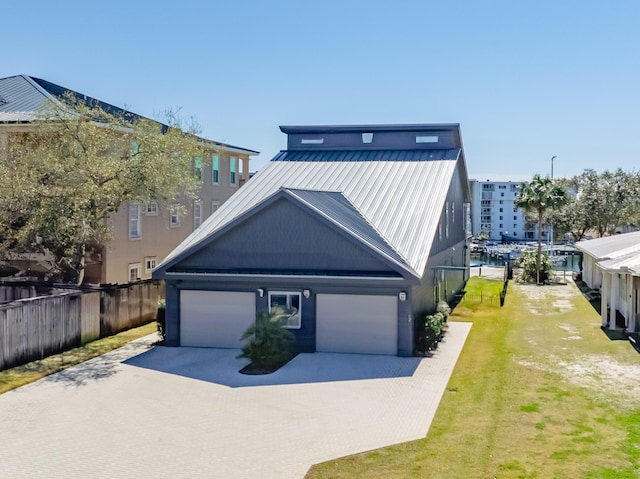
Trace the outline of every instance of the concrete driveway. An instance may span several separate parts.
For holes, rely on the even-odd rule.
[[[149,337],[88,362],[0,396],[0,478],[226,478],[302,478],[312,464],[339,457],[425,436],[471,325],[467,323],[450,323],[446,339],[430,359],[321,353],[302,354],[271,376],[247,376],[236,373],[246,362],[235,359],[238,350],[149,347]]]

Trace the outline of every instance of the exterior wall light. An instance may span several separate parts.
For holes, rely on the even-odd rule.
[[[257,292],[259,296],[259,297],[263,297],[264,295],[264,289],[260,288],[259,289],[258,287]]]
[[[303,292],[304,297],[308,299],[309,298],[310,298],[311,293],[309,289],[304,289]]]
[[[399,295],[399,300],[401,301],[405,301],[406,299],[406,292],[400,292]]]

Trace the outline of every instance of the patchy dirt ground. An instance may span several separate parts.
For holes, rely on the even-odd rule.
[[[522,365],[550,372],[562,374],[568,382],[587,389],[592,396],[598,400],[623,409],[640,409],[640,357],[634,363],[623,363],[617,357],[600,354],[585,354],[583,350],[571,346],[582,339],[581,330],[585,332],[587,327],[591,328],[598,327],[598,322],[586,325],[579,323],[558,322],[558,339],[565,341],[566,347],[562,347],[563,354],[546,353],[537,361],[521,359],[516,361]],[[564,285],[550,285],[544,286],[517,284],[513,286],[526,295],[529,311],[534,317],[556,313],[568,313],[575,309],[574,304],[575,297],[582,294],[571,281]],[[542,352],[550,349],[539,344],[531,337],[528,341]]]
[[[640,405],[640,364],[624,364],[617,361],[608,356],[600,355],[579,355],[570,360],[562,359],[556,355],[547,355],[544,362],[535,362],[519,360],[519,364],[545,371],[562,374],[566,380],[577,386],[586,388],[593,397],[600,401],[620,409],[636,410]]]
[[[565,284],[543,285],[541,286],[533,284],[519,284],[518,286],[522,292],[526,295],[529,300],[529,310],[532,314],[537,315],[542,314],[537,306],[539,304],[543,304],[545,310],[550,303],[558,312],[563,313],[568,312],[574,309],[571,299],[572,298],[581,294],[572,282],[568,282]]]

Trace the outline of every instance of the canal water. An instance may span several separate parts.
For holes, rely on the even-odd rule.
[[[551,256],[554,260],[554,268],[556,271],[579,272],[579,254],[571,254],[567,255]],[[499,259],[494,255],[473,253],[475,254],[471,254],[471,267],[475,267],[483,265],[492,266],[504,266],[504,261]],[[513,263],[516,260],[512,260]]]

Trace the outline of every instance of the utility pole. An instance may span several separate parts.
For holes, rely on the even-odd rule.
[[[553,225],[550,225],[550,236],[549,240],[551,248],[550,249],[550,253],[552,256],[553,252]],[[550,178],[553,182],[554,173],[553,164],[554,164],[554,160],[557,156],[555,155],[551,157],[551,174]]]

